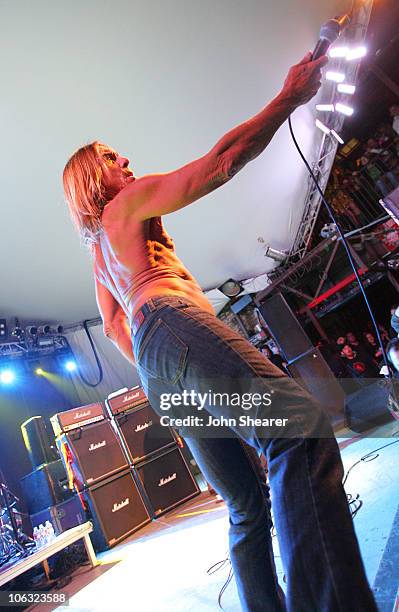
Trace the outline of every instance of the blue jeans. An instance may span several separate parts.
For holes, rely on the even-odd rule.
[[[159,415],[166,416],[161,406],[161,395],[203,389],[202,382],[216,379],[263,384],[267,389],[271,380],[279,411],[283,409],[292,424],[289,435],[271,436],[255,423],[228,427],[221,437],[207,437],[203,429],[196,434],[194,428],[180,430],[206,478],[227,503],[230,519],[230,552],[242,608],[247,612],[280,612],[285,609],[291,612],[376,612],[377,608],[367,581],[342,482],[343,468],[338,446],[328,419],[321,406],[292,379],[287,377],[246,340],[214,316],[180,297],[160,296],[147,301],[145,319],[133,339],[133,349],[140,378],[152,406]],[[268,490],[251,455],[240,440],[263,452],[268,461],[273,513],[287,585],[285,605],[277,583],[270,534],[270,517],[268,509]],[[214,417],[237,417],[237,410],[225,405],[221,407],[210,401],[201,414]],[[269,417],[274,409],[260,404],[255,415],[261,419]],[[182,417],[186,408],[168,409],[168,415]]]

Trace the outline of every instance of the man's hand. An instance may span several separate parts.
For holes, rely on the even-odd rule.
[[[321,85],[321,68],[327,64],[328,60],[327,56],[322,56],[315,61],[312,61],[312,52],[308,52],[302,60],[297,64],[291,67],[283,86],[280,96],[286,99],[292,104],[296,106],[305,104],[316,95]]]

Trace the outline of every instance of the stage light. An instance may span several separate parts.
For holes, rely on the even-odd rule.
[[[346,57],[349,51],[349,48],[344,46],[338,46],[336,47],[332,47],[330,48],[328,53],[329,57],[334,58],[342,57]]]
[[[12,331],[11,334],[13,336],[19,339],[21,339],[24,335],[24,330],[18,326],[15,326]]]
[[[356,59],[358,59],[363,57],[367,54],[367,50],[365,46],[360,46],[353,49],[349,49],[347,54],[346,55],[346,60],[349,61]]]
[[[40,334],[44,334],[45,335],[50,333],[51,331],[51,326],[47,324],[42,326],[41,325],[38,329],[38,333]]]
[[[335,130],[331,129],[331,134],[340,144],[344,144],[344,140],[341,137]]]
[[[316,119],[315,122],[316,127],[317,127],[323,132],[326,134],[329,134],[331,130],[320,121],[321,120]]]
[[[356,89],[355,85],[345,84],[346,83],[341,83],[337,85],[337,88],[338,92],[347,94],[352,95],[354,94]]]
[[[68,372],[72,372],[76,370],[77,369],[77,365],[75,361],[70,360],[65,363],[65,368]]]
[[[265,256],[266,256],[274,260],[274,261],[283,262],[287,259],[288,255],[288,252],[282,251],[275,249],[270,246],[267,246],[265,250]]]
[[[343,82],[345,79],[345,75],[342,73],[330,71],[327,71],[325,77],[326,75],[326,79],[329,80],[339,83]]]
[[[43,375],[44,374],[44,370],[40,367],[37,367],[35,370],[35,374],[39,376]]]
[[[0,338],[7,336],[7,320],[5,319],[0,319]]]
[[[319,111],[323,111],[334,112],[335,108],[333,104],[316,104],[316,110]]]
[[[37,326],[33,326],[35,325],[26,327],[26,332],[30,335],[34,337],[37,336],[38,330]]]
[[[243,290],[243,286],[237,281],[233,279],[229,279],[219,287],[218,286],[218,290],[228,297],[236,297]]]
[[[354,110],[353,108],[348,106],[341,103],[337,103],[336,105],[335,103],[335,110],[347,116],[351,116],[353,114]]]
[[[8,369],[0,371],[0,382],[3,384],[11,384],[15,379],[15,375],[13,371]]]

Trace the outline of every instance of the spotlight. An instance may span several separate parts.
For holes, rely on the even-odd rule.
[[[337,103],[336,105],[335,103],[335,110],[347,116],[351,116],[353,114],[354,110],[353,108],[341,103]]]
[[[356,87],[357,86],[343,83],[339,83],[337,86],[337,88],[338,92],[347,94],[352,95],[355,93]]]
[[[330,129],[321,122],[320,120],[316,119],[315,122],[316,127],[317,127],[323,132],[326,134],[328,134],[330,133]]]
[[[56,333],[60,335],[63,333],[64,329],[65,328],[61,325],[58,325],[56,328]]]
[[[26,327],[26,331],[31,337],[37,336],[38,332],[38,330],[37,326],[30,326]]]
[[[47,324],[47,325],[40,326],[38,329],[38,334],[45,334],[43,335],[49,334],[51,330],[51,326]]]
[[[19,339],[21,339],[24,335],[24,330],[18,326],[16,326],[13,328],[13,332],[12,330],[11,335]]]
[[[35,370],[35,374],[39,376],[42,376],[44,374],[44,370],[40,367],[37,367]]]
[[[338,47],[332,47],[330,48],[328,53],[329,57],[334,58],[342,57],[346,57],[349,51],[349,47],[340,46],[336,46]]]
[[[285,261],[288,257],[288,253],[287,252],[278,250],[273,248],[269,246],[267,246],[265,250],[265,256],[266,256],[276,261],[281,262]]]
[[[243,286],[237,281],[233,279],[229,279],[219,287],[218,286],[218,290],[228,297],[236,297],[243,290]]]
[[[15,379],[15,375],[13,371],[8,369],[0,371],[0,382],[3,384],[11,384]]]
[[[77,365],[75,361],[70,360],[65,363],[65,368],[68,372],[72,372],[76,370],[77,369]]]
[[[344,144],[344,140],[341,137],[335,130],[331,129],[331,134],[340,144]]]
[[[334,112],[335,109],[334,104],[316,104],[316,110],[319,111],[325,111]]]
[[[0,338],[5,337],[7,334],[7,323],[6,319],[0,319]]]
[[[367,50],[365,46],[360,46],[353,49],[348,50],[348,52],[346,55],[346,60],[349,61],[356,59],[358,59],[363,57],[367,54]]]
[[[330,71],[327,71],[325,76],[327,80],[336,81],[334,82],[340,83],[344,81],[345,79],[345,75],[342,73]]]

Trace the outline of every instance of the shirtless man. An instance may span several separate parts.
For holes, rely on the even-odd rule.
[[[344,491],[341,484],[343,471],[339,450],[327,417],[314,399],[257,351],[252,345],[217,319],[201,288],[175,254],[173,242],[162,226],[161,217],[192,203],[231,180],[246,165],[264,150],[280,126],[297,107],[309,101],[320,88],[321,68],[328,62],[325,56],[313,62],[309,52],[299,63],[291,68],[280,93],[255,116],[225,134],[207,154],[172,172],[135,177],[129,166],[129,160],[106,145],[96,142],[79,149],[68,162],[64,171],[64,188],[72,218],[83,240],[90,248],[93,258],[97,300],[107,336],[136,367],[153,408],[161,414],[160,395],[200,389],[202,381],[210,379],[264,383],[271,380],[283,383],[278,398],[293,426],[297,436],[263,436],[256,426],[233,427],[235,436],[206,437],[202,432],[185,438],[206,479],[227,502],[230,521],[230,554],[242,608],[248,612],[283,611],[302,612],[377,611],[366,578]],[[286,602],[277,581],[270,532],[267,487],[242,440],[267,456],[273,500],[274,516],[287,583]],[[205,416],[234,418],[234,409],[205,405]],[[262,406],[252,416],[269,418],[270,409]],[[169,411],[170,416],[185,416],[184,408]]]

